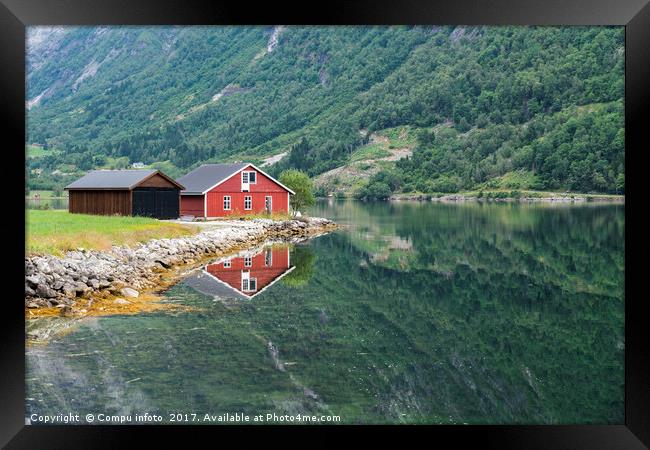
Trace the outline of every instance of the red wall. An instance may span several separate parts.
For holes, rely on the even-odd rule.
[[[265,251],[252,257],[252,267],[244,267],[244,257],[231,258],[231,267],[224,267],[223,263],[218,263],[209,265],[205,268],[208,272],[220,280],[226,283],[241,293],[242,271],[250,271],[250,278],[257,278],[257,291],[245,292],[246,295],[251,295],[261,290],[289,269],[289,247],[280,247],[271,249],[272,255],[272,263],[270,267],[265,265]]]
[[[289,195],[287,191],[272,180],[258,171],[256,184],[250,184],[250,192],[241,192],[241,171],[207,193],[207,203],[208,217],[215,217],[226,216],[232,214],[239,215],[265,213],[265,196],[272,196],[272,212],[289,212]],[[223,199],[224,195],[231,195],[231,211],[223,210]],[[249,195],[252,197],[252,210],[244,210],[244,197]],[[242,170],[255,170],[252,168],[248,167]]]
[[[204,195],[181,195],[180,208],[180,215],[191,215],[197,217],[204,217]]]

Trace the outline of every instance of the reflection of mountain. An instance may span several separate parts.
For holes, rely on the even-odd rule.
[[[206,266],[199,272],[183,280],[185,284],[206,295],[222,298],[251,299],[262,292],[294,269],[290,264],[290,255],[288,246],[267,247],[255,254],[243,252],[238,255]]]
[[[199,413],[237,411],[253,414],[272,412],[288,414],[330,411],[347,423],[622,423],[624,416],[624,214],[620,207],[569,208],[451,207],[355,203],[355,208],[318,212],[357,227],[320,237],[291,250],[290,261],[297,268],[253,302],[215,302],[182,282],[170,288],[165,298],[200,308],[179,314],[159,313],[97,319],[102,327],[82,326],[28,357],[29,396],[40,401],[28,403],[28,411],[55,414],[69,406],[68,397],[84,399],[79,412],[94,412],[111,404],[111,413],[139,398],[138,387],[153,411],[193,410]],[[416,258],[406,272],[371,260],[370,253],[363,248],[359,228],[372,228],[378,237],[400,237],[391,243],[393,254],[409,244]],[[43,364],[43,358],[65,361],[67,373],[76,373],[86,389],[83,398],[59,365]],[[131,396],[117,397],[115,383]],[[347,212],[357,215],[348,221],[342,219]]]

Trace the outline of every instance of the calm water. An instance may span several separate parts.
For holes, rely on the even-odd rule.
[[[68,197],[62,198],[45,198],[37,199],[30,197],[25,199],[25,203],[26,209],[43,209],[68,210]]]
[[[339,415],[344,423],[623,423],[624,400],[624,206],[576,206],[322,202],[312,212],[347,225],[346,229],[293,247],[273,246],[209,265],[168,291],[165,300],[193,306],[197,311],[108,317],[84,321],[44,346],[31,346],[27,355],[27,415],[64,412],[123,414],[158,412],[168,421],[168,413],[324,414]]]

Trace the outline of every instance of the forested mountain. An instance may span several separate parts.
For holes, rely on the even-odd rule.
[[[186,27],[99,27],[30,28],[28,32],[28,179],[31,188],[49,188],[62,185],[82,172],[99,167],[126,167],[138,162],[161,168],[176,177],[201,163],[246,160],[265,164],[275,174],[288,167],[302,169],[319,179],[349,169],[362,174],[351,190],[372,196],[377,192],[456,192],[516,177],[527,188],[621,193],[624,189],[624,28],[594,27],[193,27]],[[337,190],[338,175],[328,177],[327,190]]]

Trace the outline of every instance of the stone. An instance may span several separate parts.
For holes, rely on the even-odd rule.
[[[76,295],[76,289],[74,285],[70,284],[64,284],[62,288],[62,291],[65,296],[70,298],[74,298]]]
[[[81,282],[77,282],[75,286],[75,289],[77,293],[83,293],[90,289],[88,287],[85,283]]]
[[[113,303],[121,305],[131,304],[129,303],[132,303],[122,298],[116,298]]]
[[[99,281],[99,280],[93,278],[88,280],[87,285],[93,288],[94,289],[99,289],[100,284]]]
[[[139,296],[139,292],[137,290],[127,287],[125,287],[120,290],[120,292],[123,296],[132,298],[136,298]]]
[[[36,303],[32,301],[26,304],[26,307],[31,309],[38,308],[39,308],[39,305]]]
[[[36,293],[39,297],[46,298],[52,298],[56,297],[56,292],[48,286],[44,284],[39,284],[36,289]]]
[[[28,296],[35,296],[36,293],[35,292],[31,287],[26,284],[25,287],[25,295]]]

